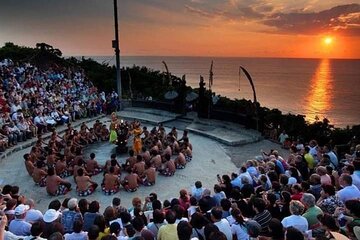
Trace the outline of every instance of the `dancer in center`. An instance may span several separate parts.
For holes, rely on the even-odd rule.
[[[133,141],[133,148],[135,155],[137,155],[141,153],[142,146],[142,142],[141,135],[143,131],[142,130],[140,125],[141,125],[139,121],[135,121],[134,126],[134,128],[132,132],[134,136]]]

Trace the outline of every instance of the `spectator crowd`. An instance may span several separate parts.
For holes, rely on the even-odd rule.
[[[84,72],[80,69],[59,67],[55,66],[47,69],[41,69],[29,64],[14,64],[11,60],[7,59],[0,62],[0,151],[2,151],[17,144],[17,143],[47,132],[54,127],[66,123],[74,121],[81,118],[92,117],[102,113],[109,113],[117,110],[119,103],[117,99],[117,94],[113,92],[107,95],[103,92],[98,92],[91,82],[87,80]]]

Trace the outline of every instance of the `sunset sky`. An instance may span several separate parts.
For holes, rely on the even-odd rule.
[[[257,57],[360,58],[360,7],[359,0],[252,0],[118,0],[119,10],[121,55],[196,56],[240,56]],[[112,55],[111,41],[113,37],[113,0],[0,0],[0,46],[9,41],[20,45],[33,46],[39,42],[45,42],[62,50],[64,55]],[[331,37],[332,41],[325,41],[325,37]]]

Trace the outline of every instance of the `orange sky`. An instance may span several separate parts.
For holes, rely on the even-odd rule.
[[[312,58],[360,58],[360,5],[347,1],[330,0],[326,1],[308,0],[289,1],[281,0],[178,0],[174,1],[156,0],[119,0],[121,55],[222,56],[279,57]],[[112,1],[87,0],[85,6],[82,0],[65,0],[61,1],[47,0],[24,1],[16,0],[0,0],[0,44],[10,41],[20,45],[34,46],[38,42],[46,42],[63,51],[64,55],[112,55],[111,42],[113,35]],[[333,36],[333,43],[329,45],[322,43],[325,35]]]

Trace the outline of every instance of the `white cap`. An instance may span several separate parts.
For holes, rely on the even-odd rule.
[[[30,223],[39,221],[43,219],[43,214],[38,210],[34,209],[30,209],[27,213],[25,219],[26,222],[30,222]]]
[[[53,222],[54,221],[59,218],[60,213],[57,211],[53,209],[50,209],[46,211],[43,217],[44,222],[49,223]]]
[[[15,208],[15,215],[21,215],[25,213],[27,213],[25,212],[31,208],[27,205],[21,204],[19,205]]]

